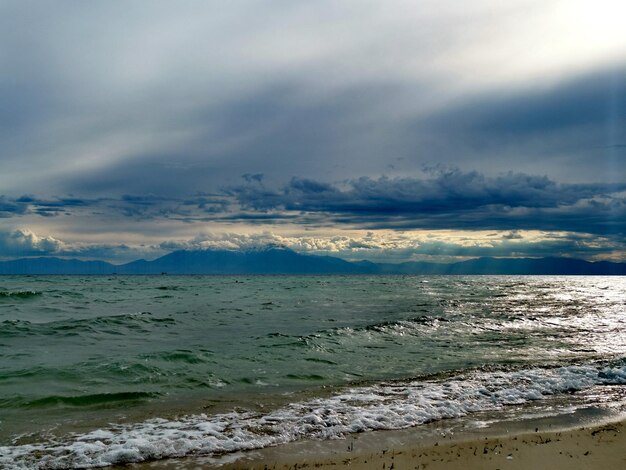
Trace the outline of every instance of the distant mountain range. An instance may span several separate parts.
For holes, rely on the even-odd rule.
[[[566,258],[543,258],[539,259],[521,258],[479,258],[450,264],[425,262],[375,263],[369,261],[349,262],[335,257],[300,254],[288,249],[278,248],[268,248],[247,251],[215,250],[175,251],[152,261],[140,260],[121,265],[116,265],[101,261],[86,261],[48,257],[20,259],[0,262],[0,274],[81,275],[103,275],[120,274],[143,275],[166,274],[471,274],[584,275],[626,275],[626,263],[595,262]]]

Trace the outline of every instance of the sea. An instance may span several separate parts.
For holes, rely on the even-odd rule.
[[[0,276],[0,469],[82,469],[137,462],[222,458],[248,450],[302,441],[342,440],[361,433],[438,426],[460,419],[480,428],[486,416],[522,420],[531,417],[567,415],[586,410],[618,415],[626,410],[626,277],[480,276],[153,276]]]

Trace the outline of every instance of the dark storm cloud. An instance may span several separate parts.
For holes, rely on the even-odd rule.
[[[377,178],[363,177],[332,184],[312,179],[294,177],[284,186],[269,186],[259,175],[243,175],[243,184],[228,187],[212,193],[199,193],[183,198],[169,197],[151,194],[129,194],[116,198],[85,199],[77,198],[58,198],[40,199],[33,196],[24,196],[14,199],[5,197],[0,200],[0,212],[5,218],[34,214],[42,216],[107,214],[110,220],[129,218],[152,220],[169,219],[187,222],[245,222],[251,224],[290,222],[302,226],[419,229],[542,230],[580,232],[599,234],[626,234],[626,183],[602,183],[572,184],[558,183],[548,177],[516,173],[488,176],[475,171],[467,172],[454,168],[439,166],[426,169],[425,177]]]
[[[465,172],[455,169],[439,168],[427,179],[405,178],[362,178],[347,181],[341,186],[305,179],[295,178],[279,190],[273,190],[262,184],[248,184],[228,189],[229,194],[236,198],[243,208],[255,211],[281,211],[322,214],[336,222],[378,228],[406,228],[525,229],[581,231],[596,233],[624,232],[626,225],[626,198],[618,192],[626,190],[626,184],[559,184],[546,177],[514,173],[491,177],[475,172]]]
[[[124,218],[134,218],[138,220],[145,220],[174,219],[191,221],[198,220],[212,220],[209,216],[227,219],[231,216],[231,208],[233,201],[227,196],[223,194],[211,194],[199,193],[185,198],[176,198],[160,196],[149,194],[142,195],[134,194],[126,194],[116,198],[85,199],[72,197],[40,198],[30,195],[21,196],[17,198],[9,198],[5,196],[0,196],[0,218],[16,218],[28,215],[35,215],[43,217],[72,216],[83,216],[92,217],[107,216],[113,218],[108,220],[120,220]]]
[[[0,196],[0,217],[11,217],[29,214],[35,214],[46,217],[72,213],[77,208],[86,208],[99,205],[103,201],[100,199],[91,200],[73,197],[49,198],[40,198],[30,195],[23,195],[16,198],[9,198],[5,196]]]
[[[0,218],[8,218],[13,217],[17,215],[21,215],[26,213],[28,209],[28,203],[22,202],[18,200],[9,198],[5,196],[0,196]]]
[[[91,200],[79,198],[69,197],[48,200],[35,198],[30,196],[22,196],[16,201],[28,204],[30,210],[39,215],[46,217],[51,217],[63,214],[71,215],[73,209],[94,206],[101,202],[98,200]]]

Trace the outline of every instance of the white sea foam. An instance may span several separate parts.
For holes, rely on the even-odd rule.
[[[400,429],[442,419],[458,417],[480,411],[496,410],[512,404],[519,404],[556,394],[583,390],[596,385],[626,384],[626,364],[604,367],[588,365],[545,369],[538,368],[515,371],[477,371],[437,380],[385,383],[348,389],[330,397],[294,403],[265,414],[237,412],[208,416],[204,414],[184,417],[178,420],[155,419],[133,425],[115,426],[72,437],[68,441],[0,447],[0,467],[12,470],[35,469],[77,469],[192,455],[213,455],[269,446],[305,438],[331,439],[340,438],[349,433],[385,429]]]

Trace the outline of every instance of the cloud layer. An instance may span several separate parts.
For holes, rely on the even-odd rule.
[[[3,258],[16,258],[38,256],[51,256],[87,259],[101,259],[117,263],[122,263],[141,258],[152,259],[175,250],[246,250],[271,246],[287,248],[303,253],[334,256],[353,261],[366,260],[395,263],[421,260],[448,262],[483,256],[502,257],[531,257],[562,256],[595,260],[608,259],[622,259],[626,251],[626,244],[621,240],[570,233],[536,232],[519,231],[504,233],[485,232],[415,231],[392,232],[388,231],[373,231],[331,236],[301,234],[297,235],[283,235],[267,231],[250,234],[232,233],[205,233],[188,240],[172,240],[153,245],[130,245],[83,244],[69,243],[49,237],[40,237],[31,231],[22,229],[9,232],[0,232],[0,252]]]
[[[616,257],[626,230],[626,39],[621,22],[626,9],[614,1],[511,0],[507,2],[434,0],[373,2],[368,0],[266,2],[251,0],[224,2],[191,0],[182,5],[159,1],[46,4],[30,5],[18,0],[0,2],[0,230],[4,235],[0,255],[57,253],[120,259],[140,254],[153,255],[162,251],[161,242],[187,243],[200,233],[231,233],[229,241],[255,233],[299,234],[305,250],[313,230],[325,241],[351,230],[394,231],[414,230],[493,231],[500,234],[536,231],[553,233],[541,239],[555,251],[599,256],[613,244]],[[413,255],[465,256],[466,250],[444,236],[439,245],[422,242]],[[518,242],[502,242],[502,253],[540,251],[537,244],[522,250]],[[310,245],[325,253],[325,243]],[[350,257],[358,248],[343,248]]]
[[[322,226],[328,224],[366,228],[460,229],[493,230],[533,229],[619,235],[626,233],[626,183],[600,183],[570,184],[558,183],[545,176],[510,173],[492,177],[476,172],[464,172],[456,168],[437,167],[427,169],[424,177],[380,178],[361,177],[333,184],[306,178],[293,178],[283,186],[273,187],[265,184],[261,175],[243,175],[242,184],[223,188],[214,194],[197,194],[183,198],[148,195],[124,195],[119,198],[82,199],[78,198],[41,199],[34,196],[0,197],[0,214],[6,218],[27,215],[51,216],[105,213],[114,218],[157,219],[171,219],[189,221],[231,221],[242,220],[259,223],[289,221],[305,225]]]
[[[295,178],[278,190],[267,189],[262,183],[249,183],[229,190],[229,194],[236,198],[242,208],[261,213],[289,213],[306,215],[315,214],[322,215],[337,223],[373,228],[472,229],[522,229],[559,230],[600,234],[624,234],[626,229],[626,184],[559,184],[549,178],[518,173],[509,173],[494,177],[488,177],[477,172],[465,172],[444,167],[431,169],[429,177],[423,179],[413,178],[364,177],[335,185],[307,179]]]
[[[411,174],[427,163],[440,162],[484,173],[510,171],[545,174],[554,179],[572,181],[613,179],[623,167],[626,121],[626,40],[615,22],[615,2],[599,0],[591,10],[584,2],[517,0],[504,3],[476,0],[467,3],[394,0],[390,2],[332,1],[279,3],[238,0],[227,5],[192,0],[182,7],[162,2],[129,6],[119,2],[27,6],[21,1],[5,1],[0,7],[0,97],[1,186],[5,193],[76,194],[84,198],[153,193],[176,197],[199,191],[213,192],[219,184],[234,184],[241,173],[263,173],[276,183],[294,176],[329,181],[361,175],[371,176]]]
[[[624,256],[623,241],[626,230],[626,183],[597,183],[575,184],[558,183],[544,176],[510,173],[492,176],[440,166],[426,169],[422,177],[376,178],[364,177],[332,183],[294,177],[284,185],[272,186],[259,174],[244,174],[239,185],[226,187],[216,193],[177,198],[151,195],[93,199],[65,198],[42,199],[31,196],[1,199],[2,216],[12,225],[39,220],[59,220],[90,224],[81,231],[92,234],[122,227],[145,234],[152,232],[152,243],[63,243],[50,237],[37,237],[31,232],[20,230],[5,233],[0,250],[3,256],[30,255],[50,253],[121,260],[137,256],[155,256],[169,250],[187,248],[218,248],[233,249],[270,244],[287,246],[298,251],[338,254],[352,259],[356,256],[396,260],[418,256],[446,259],[476,256],[542,256],[553,255],[618,258]],[[206,224],[223,229],[210,236],[186,237],[180,233],[181,226],[204,233]],[[432,240],[403,233],[416,231],[439,232]],[[454,238],[452,232],[467,233],[469,244]],[[372,232],[369,236],[341,235],[354,230]],[[229,226],[248,229],[239,233],[227,230]],[[515,235],[530,232],[542,233],[533,237]],[[489,230],[495,234],[490,238],[482,235]],[[319,233],[314,236],[306,235],[307,230]]]

